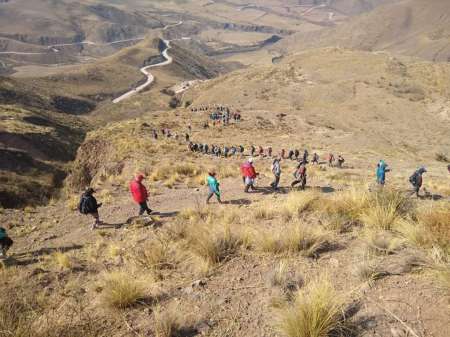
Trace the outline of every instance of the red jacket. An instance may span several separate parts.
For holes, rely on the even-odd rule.
[[[148,193],[146,187],[142,184],[141,180],[136,180],[136,179],[130,182],[130,191],[135,202],[140,203],[146,201],[148,197]]]
[[[241,170],[242,176],[254,179],[255,177],[256,179],[257,174],[254,167],[251,163],[246,162],[241,166]]]

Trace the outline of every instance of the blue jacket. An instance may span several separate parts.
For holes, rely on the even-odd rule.
[[[0,227],[0,239],[4,239],[4,238],[8,237],[6,230],[4,228]]]
[[[214,193],[218,195],[220,194],[219,185],[219,183],[216,178],[212,176],[208,176],[207,179],[207,184],[209,188],[210,192]]]

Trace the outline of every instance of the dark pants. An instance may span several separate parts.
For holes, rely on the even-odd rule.
[[[419,190],[420,192],[421,185],[414,185],[413,183],[412,187],[413,185],[413,190],[417,197],[418,195],[419,197]]]
[[[301,189],[305,189],[304,188],[306,184],[306,177],[300,177],[300,178],[295,180],[291,183],[291,187],[295,187],[295,185],[300,184]]]
[[[5,252],[9,250],[9,248],[13,245],[13,241],[12,239],[8,237],[3,237],[5,238],[0,239],[0,249]]]
[[[216,197],[218,202],[221,203],[221,199],[219,195],[219,194],[216,193],[212,191],[209,191],[207,198],[206,203],[209,203],[210,199],[215,195]]]
[[[274,189],[278,189],[278,187],[280,180],[280,175],[276,175],[273,177],[275,177],[274,181],[271,183],[271,187]]]
[[[145,201],[141,203],[139,203],[140,208],[139,212],[139,216],[140,215],[144,214],[144,212],[147,212],[147,214],[151,214],[152,210],[149,208],[146,201]]]

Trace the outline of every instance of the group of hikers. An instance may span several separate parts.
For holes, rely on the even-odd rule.
[[[154,212],[148,205],[148,201],[149,195],[147,189],[143,183],[145,176],[139,172],[132,180],[129,185],[131,197],[138,206],[138,216],[145,214],[150,215]],[[93,188],[89,187],[82,195],[78,206],[78,210],[81,214],[90,215],[94,221],[91,227],[92,231],[102,225],[98,211],[102,204],[98,202],[94,196],[95,192]],[[240,166],[240,170],[245,193],[249,193],[257,190],[256,183],[259,174],[254,165],[254,159],[251,157]],[[298,184],[301,190],[305,189],[306,185],[308,156],[304,154],[298,162],[293,173],[294,179],[289,186],[294,189]],[[206,181],[208,191],[206,202],[208,204],[214,195],[218,202],[222,204],[220,185],[215,171],[209,171]],[[281,166],[282,156],[276,156],[272,161],[271,170],[274,178],[270,185],[275,192],[279,189],[279,184],[282,172]],[[427,172],[426,168],[422,166],[415,171],[410,177],[409,180],[417,197],[423,184],[423,174]],[[6,258],[6,254],[13,244],[13,240],[9,237],[5,228],[0,227],[0,258]],[[388,165],[384,160],[380,160],[377,164],[376,171],[376,181],[381,187],[385,185],[386,181],[386,173],[391,171]],[[446,167],[450,175],[450,164]],[[315,163],[314,156],[311,165]]]
[[[191,107],[191,112],[209,112],[209,118],[212,122],[214,127],[215,126],[221,123],[225,126],[230,124],[230,121],[240,122],[242,117],[240,110],[234,110],[230,107],[217,104],[212,105],[208,105],[197,107]]]
[[[427,172],[426,168],[424,166],[420,166],[409,178],[409,181],[413,188],[413,193],[419,198],[419,192],[423,184],[423,174]],[[384,187],[386,180],[386,173],[391,171],[387,164],[384,160],[380,160],[377,165],[376,172],[376,176],[377,184]],[[448,172],[450,173],[450,164],[447,167]]]
[[[245,149],[243,145],[221,146],[211,144],[211,145],[204,143],[195,143],[191,141],[186,137],[188,144],[188,148],[191,152],[195,152],[205,154],[209,154],[214,156],[227,158],[236,155],[244,156]],[[288,159],[298,161],[300,160],[305,163],[309,163],[309,152],[305,149],[301,155],[299,149],[291,150],[286,153],[286,149],[282,149],[277,157],[281,159]],[[252,158],[257,156],[265,158],[265,157],[274,158],[274,153],[272,147],[263,148],[262,146],[255,147],[254,145],[251,145],[248,153]],[[342,155],[338,155],[337,160],[332,152],[327,155],[327,162],[330,167],[337,165],[337,167],[342,168],[345,161]],[[320,157],[317,153],[313,153],[311,160],[312,165],[319,165],[319,161]]]

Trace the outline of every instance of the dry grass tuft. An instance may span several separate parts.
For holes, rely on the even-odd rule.
[[[172,337],[184,335],[190,332],[195,332],[192,326],[186,317],[186,315],[181,313],[178,306],[172,305],[167,308],[163,310],[158,306],[154,311],[154,325],[155,333],[156,337]]]
[[[370,251],[376,254],[386,255],[395,253],[397,251],[402,248],[404,244],[404,240],[400,239],[391,232],[387,231],[366,230],[363,235],[366,243]]]
[[[285,219],[289,219],[293,218],[298,217],[304,212],[314,210],[317,205],[317,202],[320,198],[320,194],[315,191],[309,191],[305,192],[296,192],[290,193],[286,200],[284,202],[281,208],[282,215]]]
[[[362,260],[355,265],[353,270],[353,274],[360,280],[372,284],[376,280],[382,278],[386,273],[382,271],[379,264],[368,256],[362,258]]]
[[[419,211],[417,216],[419,224],[424,227],[424,230],[429,233],[430,238],[433,244],[442,247],[443,249],[450,250],[450,208],[448,204],[443,205],[436,206],[420,212]]]
[[[176,263],[174,254],[170,247],[171,247],[171,243],[168,237],[160,236],[148,242],[146,242],[144,246],[135,249],[131,254],[131,258],[134,263],[141,267],[147,268],[151,270],[155,270],[168,269],[174,267],[175,263]]]
[[[278,254],[289,254],[301,252],[306,256],[314,256],[317,252],[326,247],[328,243],[328,233],[317,227],[312,228],[300,223],[292,223],[286,228],[281,228],[277,230],[265,231],[260,231],[255,233],[254,244],[255,248],[263,252]]]
[[[385,190],[377,192],[370,196],[367,207],[361,212],[360,220],[367,226],[371,228],[385,230],[392,230],[398,222],[412,210],[412,205],[410,200],[403,194],[399,191],[386,189]]]
[[[223,261],[230,256],[236,253],[242,243],[239,237],[232,232],[229,226],[222,228],[215,227],[212,228],[206,225],[191,226],[187,233],[187,243],[190,250],[196,255],[205,261],[210,266],[212,266]]]
[[[437,279],[439,283],[439,284],[442,288],[447,294],[450,294],[450,266],[446,265],[439,268],[435,271]]]
[[[288,264],[286,260],[281,260],[277,265],[274,270],[269,273],[269,277],[268,281],[272,287],[279,287],[283,292],[287,293],[291,293],[300,289],[304,282],[302,277],[296,273],[289,270]]]
[[[139,300],[144,298],[145,290],[141,282],[127,272],[121,271],[107,272],[103,277],[103,301],[108,307],[121,309],[129,307],[136,304]]]
[[[70,258],[67,254],[57,251],[58,252],[54,252],[51,256],[52,260],[59,268],[64,269],[71,269],[72,267],[72,262]]]
[[[282,306],[277,310],[278,317],[276,326],[281,333],[288,337],[325,337],[330,335],[330,333],[344,330],[344,319],[343,315],[344,303],[343,299],[337,294],[330,281],[324,278],[320,278],[306,285],[306,288],[299,290],[295,295],[293,303]]]

